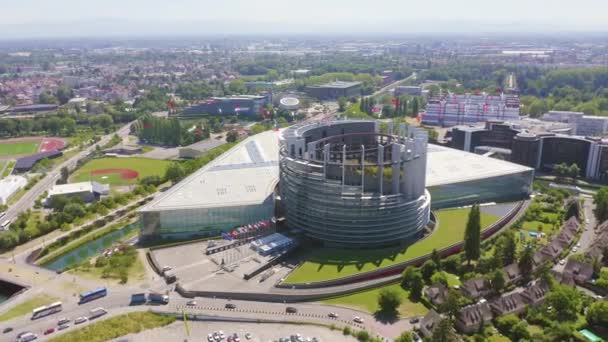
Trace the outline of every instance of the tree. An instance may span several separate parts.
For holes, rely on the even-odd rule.
[[[62,167],[60,170],[60,177],[57,182],[57,184],[66,184],[69,176],[69,171],[67,167]]]
[[[573,183],[575,183],[581,171],[579,166],[575,163],[572,163],[568,168],[568,174],[571,179]]]
[[[532,248],[530,247],[526,247],[522,252],[519,259],[518,264],[520,271],[524,277],[528,279],[531,275],[534,265],[534,252]]]
[[[431,255],[431,259],[435,264],[438,270],[442,269],[441,268],[441,259],[436,249],[433,249]]]
[[[58,102],[57,98],[50,93],[45,91],[46,92],[42,92],[39,96],[38,101],[40,104],[57,104]]]
[[[418,98],[416,97],[414,97],[412,101],[412,109],[411,116],[413,117],[417,117],[419,112],[419,105]]]
[[[347,101],[345,97],[340,97],[338,100],[339,110],[340,112],[344,112],[345,108],[346,110],[346,105]]]
[[[65,86],[59,86],[56,92],[56,97],[61,105],[65,104],[73,97],[73,93],[71,89]]]
[[[448,317],[453,319],[460,309],[462,301],[462,296],[460,292],[454,289],[450,288],[444,302],[439,306],[439,311],[448,315]]]
[[[516,252],[517,246],[514,235],[512,231],[507,231],[498,238],[496,244],[495,251],[494,249],[495,256],[501,260],[502,266],[506,266],[514,262],[516,257]]]
[[[578,219],[580,214],[580,207],[578,199],[574,198],[572,198],[567,202],[566,207],[566,213],[564,217],[566,220],[574,216]]]
[[[431,278],[435,272],[437,268],[436,264],[432,260],[428,260],[422,265],[421,270],[422,276],[425,282],[428,283],[430,282]]]
[[[394,342],[414,342],[414,338],[412,332],[407,331],[405,332],[404,332],[395,339]]]
[[[608,327],[608,301],[597,301],[591,304],[588,308],[586,314],[586,319],[588,324],[597,326],[602,327]]]
[[[490,283],[492,288],[496,293],[500,293],[500,291],[504,288],[506,284],[506,280],[503,271],[500,269],[496,269],[489,275],[488,279]]]
[[[549,293],[546,298],[547,305],[552,306],[557,319],[561,321],[576,320],[578,309],[582,302],[581,300],[581,296],[577,289],[568,286],[560,285],[555,285],[553,289]]]
[[[175,162],[170,164],[167,168],[165,172],[165,177],[164,175],[165,180],[170,181],[174,184],[175,184],[182,180],[186,175],[185,171],[181,164]]]
[[[510,336],[512,341],[516,341],[529,340],[530,338],[530,334],[528,330],[528,325],[529,324],[524,321],[520,321],[510,330],[509,335]]]
[[[401,286],[405,289],[410,291],[410,297],[416,300],[420,299],[422,295],[422,290],[424,286],[424,282],[421,274],[419,270],[409,265],[404,271]]]
[[[593,197],[594,199],[594,203],[596,207],[594,210],[594,214],[596,218],[599,223],[603,222],[608,219],[608,187],[603,187],[597,191]]]
[[[505,335],[509,335],[511,331],[521,320],[517,315],[513,314],[509,314],[501,316],[500,316],[496,318],[495,323],[496,328],[503,334]]]
[[[433,284],[443,284],[444,286],[448,286],[448,280],[446,274],[443,272],[436,272],[430,279],[430,283]]]
[[[230,143],[236,141],[238,137],[238,133],[236,130],[232,130],[227,133],[226,134],[226,141]]]
[[[480,210],[478,204],[474,204],[469,212],[468,219],[465,232],[464,241],[464,250],[466,259],[469,265],[470,265],[471,260],[478,260],[480,256],[481,225],[480,218]]]
[[[378,296],[378,304],[381,312],[389,315],[396,316],[398,312],[398,309],[402,302],[402,299],[399,293],[395,289],[387,288],[383,288],[380,292]]]
[[[439,322],[437,326],[433,331],[431,341],[436,342],[450,342],[458,340],[452,328],[452,321],[448,318],[444,318]]]

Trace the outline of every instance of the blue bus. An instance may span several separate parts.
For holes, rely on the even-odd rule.
[[[103,287],[87,292],[86,292],[80,295],[80,299],[79,304],[82,304],[99,298],[103,297],[107,295],[107,288]]]

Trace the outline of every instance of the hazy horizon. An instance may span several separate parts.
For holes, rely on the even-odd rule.
[[[127,1],[109,0],[95,3],[72,0],[45,1],[39,0],[21,0],[17,2],[3,3],[0,15],[0,39],[45,38],[142,36],[209,35],[296,34],[309,35],[408,34],[448,33],[541,33],[564,32],[608,32],[608,22],[604,19],[608,10],[608,1],[596,0],[582,0],[560,4],[556,1],[540,0],[533,1],[517,0],[501,3],[484,0],[433,0],[412,2],[392,0],[365,1],[361,0],[310,0],[303,2],[268,0],[249,1],[243,0],[210,1],[204,0],[177,0],[170,3],[158,0],[133,0]]]

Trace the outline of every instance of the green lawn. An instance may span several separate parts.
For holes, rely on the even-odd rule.
[[[37,153],[40,141],[28,141],[26,142],[6,142],[4,143],[0,142],[0,156],[26,155]]]
[[[71,178],[72,181],[77,182],[86,181],[90,179],[102,183],[113,185],[126,185],[136,183],[138,179],[153,175],[164,176],[166,168],[170,163],[169,161],[143,158],[102,158],[92,160],[77,170]],[[89,174],[93,171],[103,169],[130,169],[138,172],[138,177],[133,179],[123,179],[116,174],[94,175]]]
[[[83,341],[92,342],[101,342],[110,340],[132,333],[137,333],[141,331],[155,328],[165,326],[175,321],[176,318],[158,315],[150,312],[135,312],[114,317],[98,322],[92,323],[81,329],[71,331],[63,335],[51,339],[50,342],[79,342]]]
[[[429,310],[421,303],[414,303],[408,298],[409,293],[401,288],[399,284],[393,284],[344,296],[324,300],[323,303],[342,306],[366,311],[372,314],[379,310],[377,299],[381,290],[385,288],[395,289],[401,294],[402,302],[399,311],[401,317],[408,317],[425,315]]]
[[[430,253],[435,249],[439,250],[462,240],[470,207],[461,209],[453,209],[436,211],[439,223],[434,232],[428,237],[405,248],[389,248],[378,250],[351,250],[329,249],[319,249],[313,252],[305,262],[290,273],[286,280],[287,283],[296,283],[329,280],[392,265]],[[481,218],[482,227],[487,227],[498,220],[498,216],[482,213]]]
[[[36,308],[58,301],[59,299],[55,297],[44,294],[42,294],[31,298],[15,306],[4,313],[0,315],[0,322],[6,321],[23,315],[30,314]]]

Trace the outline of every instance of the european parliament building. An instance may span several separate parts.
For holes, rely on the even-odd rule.
[[[329,246],[363,248],[405,243],[417,238],[428,223],[430,210],[481,203],[519,200],[528,196],[532,189],[533,168],[451,148],[427,144],[426,132],[418,128],[405,126],[389,127],[388,132],[380,132],[378,122],[371,120],[341,120],[328,122],[303,123],[280,131],[267,131],[248,138],[153,200],[140,210],[141,231],[140,238],[185,238],[217,235],[243,225],[271,218],[278,212],[285,217],[288,228]]]

